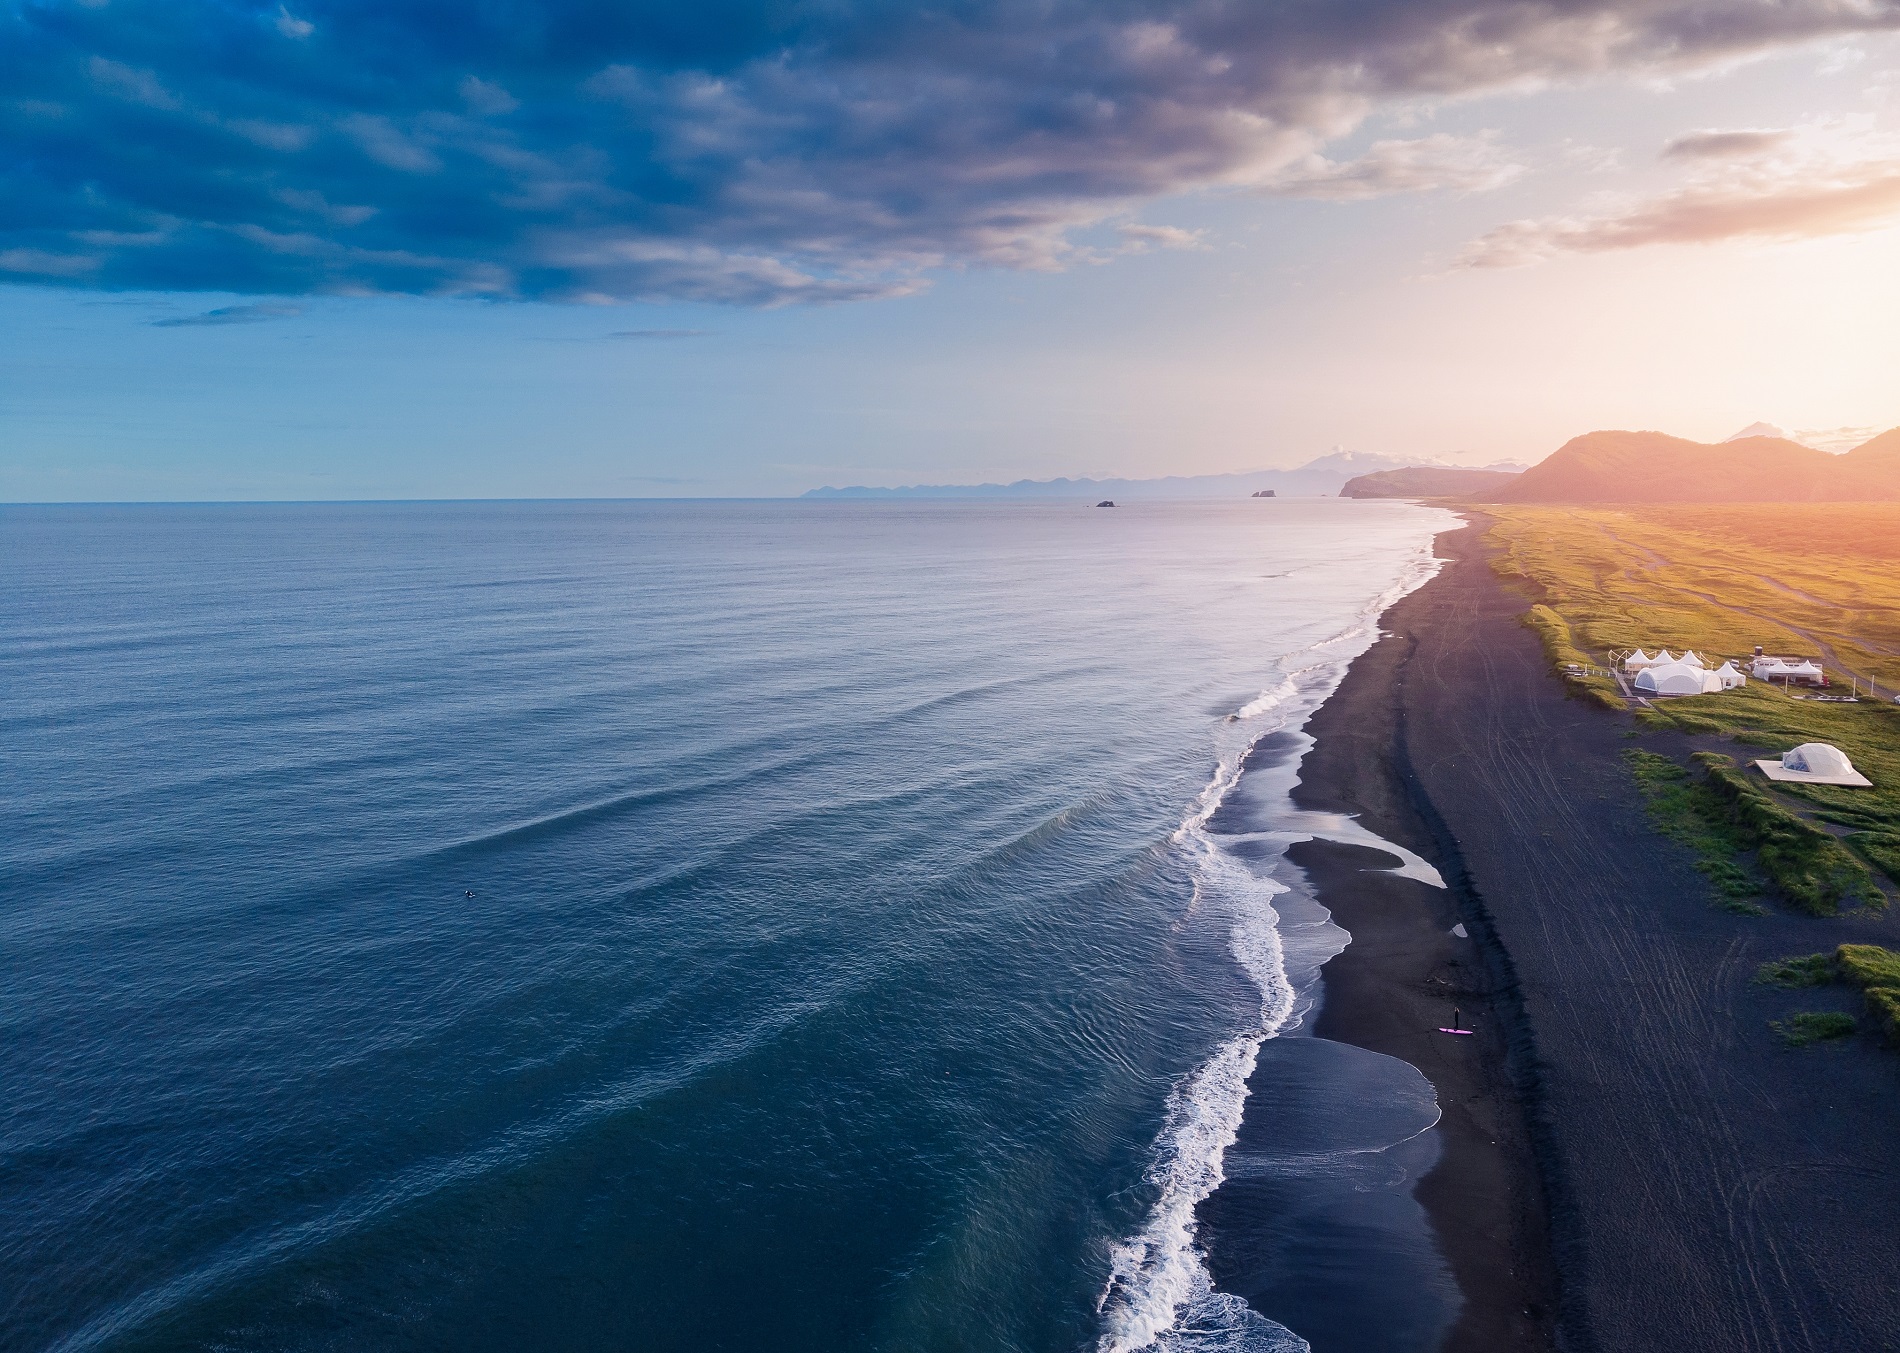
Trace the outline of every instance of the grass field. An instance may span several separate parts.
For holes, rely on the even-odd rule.
[[[1814,657],[1842,694],[1853,677],[1877,694],[1854,705],[1806,701],[1762,682],[1720,694],[1658,700],[1632,711],[1646,725],[1724,736],[1770,757],[1806,740],[1838,745],[1873,782],[1872,789],[1777,785],[1709,758],[1677,783],[1655,765],[1634,766],[1663,828],[1696,846],[1714,883],[1733,906],[1746,907],[1738,875],[1717,865],[1744,849],[1796,905],[1825,913],[1861,889],[1847,874],[1874,868],[1900,884],[1900,707],[1891,698],[1900,688],[1900,504],[1642,505],[1622,509],[1490,506],[1499,571],[1522,585],[1533,603],[1527,616],[1554,663],[1606,663],[1615,650],[1693,649],[1713,666],[1724,658],[1743,659],[1759,644],[1772,653]],[[1570,677],[1576,692],[1617,708],[1630,707],[1612,678]],[[1840,838],[1853,848],[1849,865],[1836,858]]]

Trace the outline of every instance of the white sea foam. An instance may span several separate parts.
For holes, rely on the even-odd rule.
[[[1273,897],[1289,889],[1256,873],[1206,832],[1206,826],[1241,776],[1247,755],[1259,739],[1306,715],[1337,686],[1349,662],[1377,636],[1379,618],[1392,604],[1431,578],[1442,565],[1428,542],[1403,566],[1395,583],[1363,607],[1353,625],[1307,650],[1321,652],[1356,641],[1359,646],[1297,672],[1238,711],[1235,720],[1250,721],[1277,714],[1270,724],[1248,727],[1243,743],[1226,751],[1172,842],[1192,857],[1195,908],[1219,909],[1230,920],[1230,952],[1262,993],[1259,1027],[1231,1038],[1171,1091],[1148,1177],[1158,1197],[1141,1232],[1111,1249],[1111,1274],[1098,1303],[1103,1322],[1097,1353],[1311,1353],[1304,1339],[1251,1309],[1240,1297],[1215,1290],[1195,1234],[1195,1208],[1224,1181],[1224,1157],[1237,1138],[1260,1045],[1285,1029],[1296,1007]],[[1298,812],[1286,803],[1285,819],[1307,829],[1259,834],[1290,841],[1321,835],[1390,851],[1403,861],[1398,873],[1443,887],[1435,869],[1414,854],[1381,839],[1349,817]],[[1325,675],[1305,683],[1294,679],[1314,673]]]
[[[1239,777],[1248,751],[1271,728],[1260,730],[1223,757],[1173,841],[1194,859],[1194,905],[1219,909],[1231,918],[1230,950],[1262,993],[1258,1028],[1230,1039],[1171,1092],[1149,1179],[1159,1197],[1142,1232],[1112,1249],[1110,1279],[1098,1304],[1104,1318],[1099,1353],[1132,1353],[1141,1349],[1285,1353],[1307,1349],[1306,1343],[1230,1294],[1216,1292],[1195,1239],[1195,1208],[1222,1183],[1224,1155],[1236,1140],[1260,1044],[1282,1028],[1294,1008],[1272,897],[1288,890],[1228,855],[1204,829]]]
[[[1251,719],[1267,713],[1298,695],[1298,686],[1292,677],[1287,677],[1274,689],[1265,691],[1254,700],[1240,709],[1237,716],[1241,719]]]

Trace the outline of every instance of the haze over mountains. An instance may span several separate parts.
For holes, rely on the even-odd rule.
[[[800,495],[807,499],[946,499],[950,498],[1031,499],[1109,498],[1136,500],[1174,500],[1245,497],[1269,489],[1279,496],[1337,495],[1351,479],[1372,473],[1443,464],[1438,462],[1353,452],[1335,452],[1292,469],[1146,479],[1114,478],[1065,478],[970,485],[923,485],[888,488],[825,486]],[[1504,462],[1486,468],[1496,471],[1522,471],[1522,463]]]
[[[1539,463],[1501,462],[1479,468],[1364,453],[1336,452],[1291,469],[1146,479],[1081,477],[963,485],[919,485],[890,488],[826,486],[805,492],[806,499],[867,499],[1174,500],[1243,498],[1270,489],[1276,496],[1459,497],[1477,501],[1566,503],[1800,501],[1900,501],[1900,427],[1839,453],[1760,430],[1772,425],[1754,424],[1720,443],[1701,443],[1652,431],[1599,430],[1574,438]]]

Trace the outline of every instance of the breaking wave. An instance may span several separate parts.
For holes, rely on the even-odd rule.
[[[1171,842],[1192,859],[1193,907],[1228,921],[1230,953],[1261,993],[1258,1025],[1233,1036],[1171,1090],[1147,1178],[1158,1197],[1142,1231],[1110,1249],[1110,1275],[1096,1305],[1103,1324],[1097,1353],[1305,1353],[1310,1347],[1298,1334],[1256,1312],[1240,1297],[1216,1290],[1196,1237],[1196,1209],[1225,1180],[1224,1159],[1237,1139],[1260,1046],[1296,1022],[1296,993],[1288,975],[1275,897],[1290,890],[1230,854],[1206,827],[1244,771],[1249,753],[1262,738],[1303,721],[1339,685],[1351,660],[1378,636],[1380,618],[1391,605],[1433,577],[1442,565],[1428,544],[1401,569],[1400,577],[1366,606],[1351,626],[1307,650],[1324,652],[1355,641],[1358,646],[1284,678],[1229,718],[1248,727],[1218,759],[1214,772]],[[1428,864],[1372,834],[1350,818],[1300,813],[1288,802],[1286,843],[1312,836],[1338,836],[1390,850],[1404,861],[1399,871],[1442,885]]]

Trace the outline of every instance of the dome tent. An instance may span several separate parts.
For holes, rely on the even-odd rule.
[[[1662,696],[1696,695],[1706,693],[1705,670],[1677,662],[1649,667],[1638,673],[1633,684],[1637,692]]]
[[[1871,782],[1856,770],[1847,756],[1836,747],[1823,743],[1806,743],[1791,749],[1777,761],[1759,760],[1756,765],[1772,780],[1862,787],[1871,787]]]
[[[1829,744],[1810,743],[1800,745],[1783,755],[1781,762],[1785,769],[1813,774],[1825,774],[1834,775],[1852,773],[1853,767],[1848,757],[1837,748]]]

